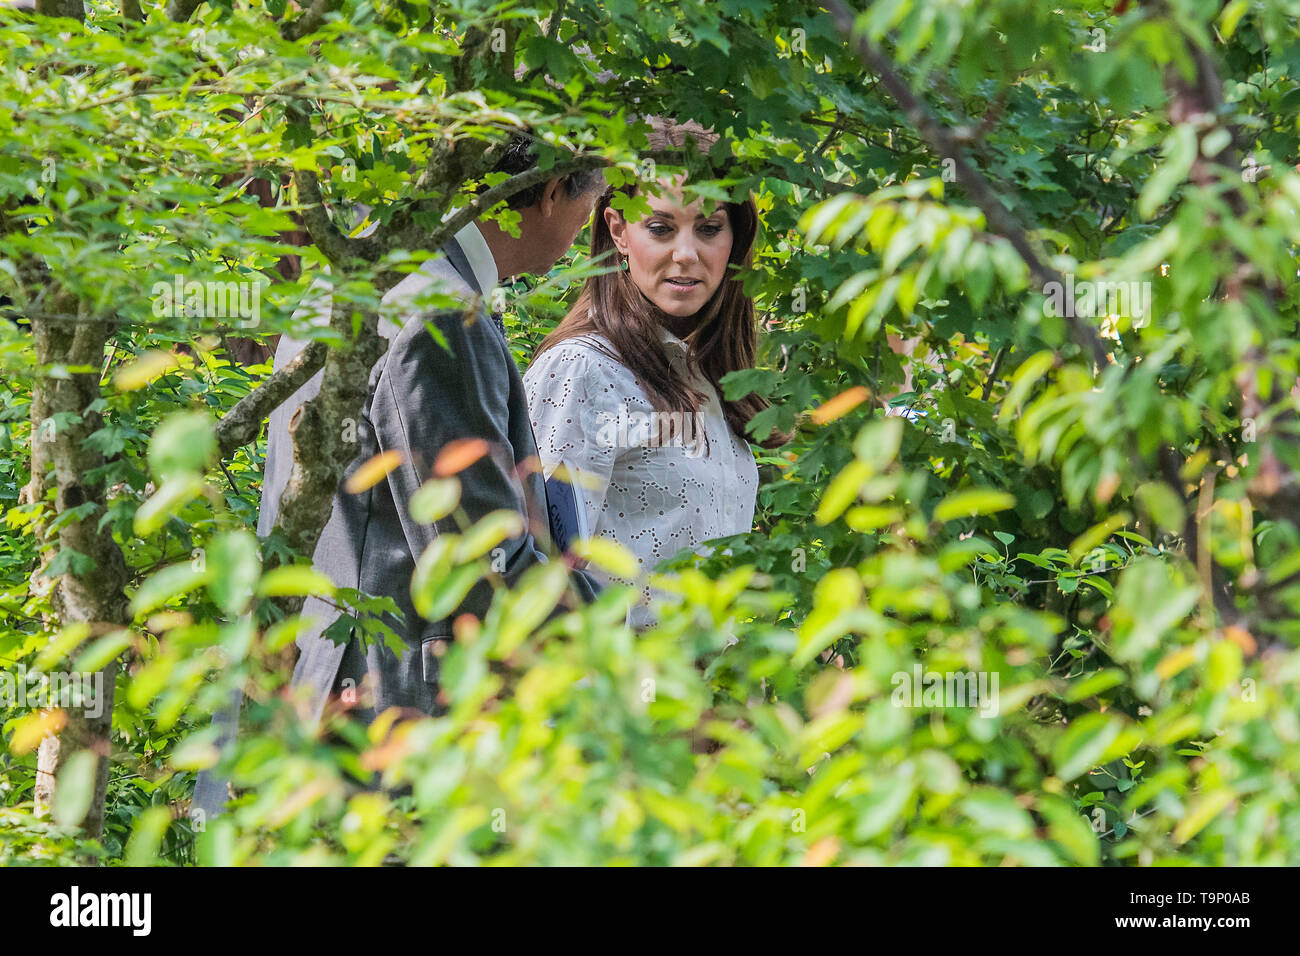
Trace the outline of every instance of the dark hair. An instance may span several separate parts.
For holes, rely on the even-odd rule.
[[[514,176],[532,169],[539,164],[534,143],[534,137],[526,133],[520,132],[512,135],[492,171]],[[568,198],[575,199],[585,194],[605,187],[603,169],[597,168],[575,172],[564,176],[561,180]],[[529,187],[516,194],[505,202],[510,209],[521,209],[531,207],[540,200],[546,184],[542,182]]]
[[[588,278],[574,306],[539,346],[534,357],[570,338],[592,333],[602,335],[618,352],[609,356],[631,370],[656,411],[697,413],[705,397],[689,385],[671,368],[658,332],[669,317],[641,292],[626,271],[616,270]],[[727,275],[697,315],[700,321],[691,337],[687,360],[716,389],[729,427],[742,439],[749,440],[745,429],[752,418],[770,404],[754,392],[735,400],[726,400],[719,379],[731,372],[753,367],[757,348],[756,320],[752,301],[745,293],[737,270],[751,265],[758,224],[757,208],[751,196],[740,202],[723,203],[733,235]],[[718,138],[695,124],[680,124],[654,117],[648,153],[659,157],[683,149],[685,136],[690,135],[704,153]],[[614,261],[615,248],[604,214],[615,194],[612,188],[597,203],[592,224],[591,259]],[[770,448],[785,443],[789,436],[775,432],[758,444]],[[618,190],[631,196],[637,186],[631,183]]]

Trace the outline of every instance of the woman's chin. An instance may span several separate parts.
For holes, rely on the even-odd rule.
[[[686,318],[699,312],[700,304],[690,300],[684,301],[679,299],[673,300],[662,300],[655,300],[655,305],[666,314],[678,318]]]

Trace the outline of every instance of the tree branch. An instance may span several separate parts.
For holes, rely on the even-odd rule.
[[[378,332],[378,312],[363,312],[357,339],[349,349],[327,349],[321,391],[297,411],[288,424],[294,455],[288,483],[280,498],[276,524],[297,554],[313,555],[317,540],[331,514],[334,496],[341,483],[346,465],[355,457],[355,446],[343,440],[343,420],[358,418],[367,396],[371,370],[388,345]],[[336,333],[351,336],[354,305],[335,299],[331,303],[330,326]]]
[[[534,169],[518,175],[477,196],[430,233],[410,225],[401,233],[384,237],[355,240],[344,237],[326,214],[315,171],[297,170],[294,177],[298,185],[304,223],[313,241],[326,255],[336,269],[347,269],[354,259],[369,256],[376,258],[398,248],[438,249],[467,224],[497,203],[530,186],[570,172],[609,164],[602,157],[588,156],[544,170]],[[222,416],[216,427],[219,455],[226,458],[239,447],[255,439],[266,417],[328,363],[329,351],[323,343],[313,342],[289,363],[275,372]],[[404,276],[403,272],[387,271],[374,283],[378,291],[385,292]],[[350,316],[341,328],[345,334],[351,335]],[[362,380],[369,377],[368,367]]]
[[[341,4],[341,0],[313,0],[312,5],[295,19],[282,25],[280,31],[283,38],[292,41],[296,41],[318,29],[328,13],[338,9]]]
[[[311,343],[288,363],[275,371],[255,389],[241,399],[220,418],[215,428],[220,458],[228,457],[239,447],[255,440],[265,419],[324,366],[328,350],[324,343],[318,341]]]
[[[1026,264],[1034,281],[1044,286],[1052,282],[1064,283],[1064,277],[1042,261],[1025,230],[1010,214],[983,174],[971,163],[961,142],[955,134],[937,119],[926,104],[917,96],[895,68],[889,57],[863,36],[854,36],[854,13],[840,0],[827,0],[825,6],[835,18],[838,28],[849,40],[858,58],[879,76],[880,83],[889,91],[919,135],[938,156],[953,159],[956,179],[966,190],[971,199],[983,213],[991,230],[1008,241]],[[1095,330],[1073,316],[1066,316],[1065,320],[1073,341],[1093,358],[1098,367],[1105,367],[1109,362],[1106,345]]]
[[[548,169],[535,168],[516,175],[477,195],[450,217],[428,232],[426,226],[416,224],[414,213],[402,217],[402,221],[378,239],[384,254],[399,249],[422,249],[432,251],[439,249],[460,230],[499,203],[504,201],[534,185],[576,172],[611,165],[610,161],[600,156],[587,154],[569,161],[557,163]],[[399,271],[384,274],[381,288],[385,291],[405,276]],[[428,215],[435,211],[417,205],[413,208]]]
[[[376,246],[370,239],[347,239],[330,218],[321,192],[318,174],[313,170],[304,168],[293,171],[303,223],[313,242],[335,267],[345,267],[351,264],[354,258],[371,261],[378,257]]]
[[[326,211],[317,175],[314,171],[303,169],[294,171],[304,224],[314,243],[327,257],[334,268],[351,271],[359,262],[374,264],[395,250],[414,250],[437,251],[460,230],[497,204],[534,185],[576,172],[610,165],[610,161],[598,155],[586,154],[543,170],[539,167],[520,173],[477,195],[450,217],[431,229],[423,221],[437,216],[442,210],[431,208],[432,201],[416,201],[408,208],[397,213],[384,231],[374,236],[350,240],[336,227]],[[398,270],[385,270],[376,277],[374,286],[382,295],[406,275]]]
[[[83,23],[85,19],[85,12],[83,0],[36,0],[35,11],[39,16],[71,18]]]
[[[204,0],[169,0],[165,9],[165,16],[171,21],[179,23],[187,22]]]

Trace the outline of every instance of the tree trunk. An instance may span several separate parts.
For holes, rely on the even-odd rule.
[[[64,628],[81,622],[89,625],[90,639],[124,627],[129,623],[125,560],[108,527],[98,528],[106,506],[104,482],[88,482],[85,477],[104,464],[102,453],[87,444],[86,438],[102,426],[101,415],[88,409],[99,396],[105,346],[112,329],[111,324],[93,318],[79,321],[33,319],[33,330],[40,369],[33,390],[33,469],[31,491],[33,501],[41,501],[52,484],[55,492],[53,513],[57,516],[91,502],[94,506],[80,519],[62,524],[56,535],[57,552],[75,551],[79,562],[59,576],[51,597],[57,623]],[[69,707],[57,738],[46,738],[39,751],[35,797],[37,813],[47,813],[53,802],[58,772],[75,753],[88,750],[97,755],[94,791],[89,812],[81,824],[85,835],[94,838],[102,833],[111,750],[111,725],[117,662],[113,660],[99,672],[103,689],[101,714],[90,718],[82,707]],[[90,369],[57,376],[44,370],[59,366]]]

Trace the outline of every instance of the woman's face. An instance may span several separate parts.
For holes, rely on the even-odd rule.
[[[629,276],[643,294],[667,314],[677,317],[688,317],[699,311],[724,280],[733,242],[733,234],[725,208],[716,206],[711,216],[705,217],[696,202],[684,207],[680,179],[660,180],[661,194],[646,196],[652,213],[639,221],[628,223],[616,209],[606,208],[604,215],[613,241],[620,255],[627,255]]]

